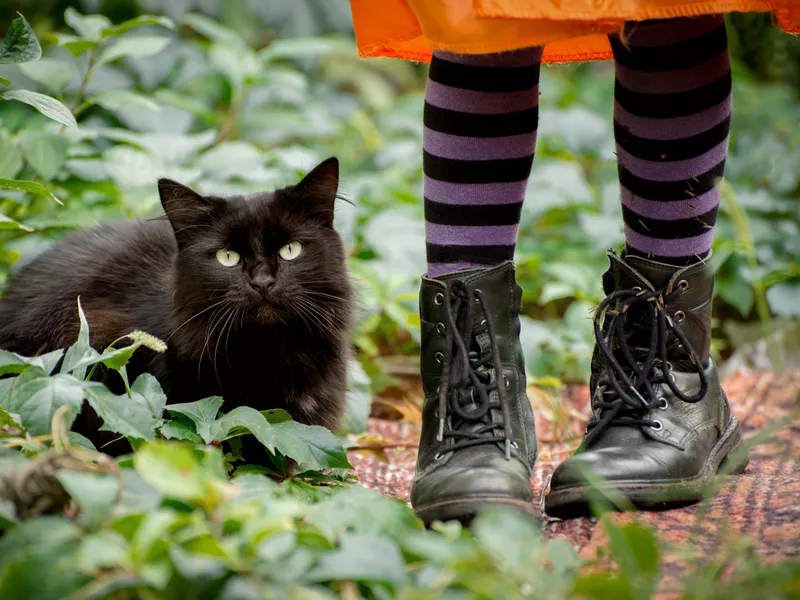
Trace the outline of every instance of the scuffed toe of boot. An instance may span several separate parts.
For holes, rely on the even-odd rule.
[[[518,459],[507,460],[499,449],[494,448],[494,453],[488,455],[483,448],[480,453],[465,451],[451,459],[458,465],[442,465],[442,471],[435,470],[417,479],[412,486],[411,503],[418,516],[428,525],[435,521],[458,520],[467,525],[484,507],[501,505],[514,507],[531,516],[539,518],[539,510],[534,506],[530,478],[530,469]]]

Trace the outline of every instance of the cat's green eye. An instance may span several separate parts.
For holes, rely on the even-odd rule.
[[[236,265],[240,262],[240,255],[236,252],[232,250],[228,249],[221,249],[216,252],[216,257],[220,264],[226,267],[232,267]]]
[[[285,245],[279,249],[279,256],[285,260],[293,260],[297,258],[302,252],[302,243],[295,241],[289,243]]]

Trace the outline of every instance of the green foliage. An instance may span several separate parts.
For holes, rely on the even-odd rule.
[[[0,500],[0,597],[36,598],[436,598],[645,598],[653,596],[666,547],[643,524],[607,525],[608,555],[595,560],[580,556],[563,540],[547,541],[537,525],[510,511],[487,511],[468,532],[452,522],[426,533],[406,505],[353,485],[343,445],[331,432],[291,421],[284,411],[227,410],[221,397],[170,406],[156,379],[145,374],[130,383],[125,366],[140,346],[163,352],[163,342],[136,331],[101,351],[91,348],[84,318],[79,338],[69,350],[31,358],[0,352],[0,474],[66,449],[88,465],[98,458],[87,441],[64,433],[83,401],[91,404],[110,430],[129,440],[136,451],[105,470],[61,469],[57,478],[74,507],[20,522],[12,504]],[[121,19],[66,10],[60,27],[43,35],[45,53],[24,18],[14,20],[0,50],[0,84],[6,86],[0,111],[0,282],[64,234],[112,218],[142,218],[160,214],[154,179],[164,174],[206,191],[240,193],[289,184],[321,158],[336,153],[341,159],[344,191],[353,203],[337,206],[336,225],[346,241],[361,300],[346,427],[362,431],[373,394],[395,382],[378,367],[381,355],[417,353],[419,340],[415,281],[425,269],[421,198],[421,124],[424,69],[399,61],[359,61],[350,35],[318,35],[325,29],[347,29],[345,2],[252,3],[260,18],[250,20],[242,2],[206,3],[217,7],[211,16],[176,8],[201,9],[195,0],[173,4],[139,0],[145,9],[162,8],[169,16],[138,15],[132,2],[106,3]],[[530,375],[586,379],[591,347],[590,309],[599,300],[605,248],[622,242],[610,113],[613,78],[607,64],[545,70],[537,161],[523,215],[517,259],[520,282],[525,287],[523,341]],[[723,205],[714,260],[718,268],[717,313],[725,320],[769,320],[771,314],[797,318],[800,246],[797,242],[800,187],[800,104],[789,86],[757,84],[748,72],[736,69],[736,103],[728,175],[731,201]],[[800,568],[795,561],[765,566],[744,543],[713,557],[698,553],[685,585],[686,598],[788,598],[797,594]],[[100,369],[119,372],[126,390],[118,396],[90,377]],[[244,435],[264,450],[258,465],[245,463],[240,452]],[[34,7],[50,15],[61,0],[49,0]],[[262,23],[281,23],[265,36]]]

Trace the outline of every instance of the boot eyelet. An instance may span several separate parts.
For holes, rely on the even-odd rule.
[[[664,397],[660,397],[656,406],[659,410],[665,411],[669,408],[669,404],[666,398]]]
[[[438,396],[441,390],[441,386],[440,385],[436,387],[436,395]]]
[[[661,431],[663,428],[663,424],[662,422],[658,420],[654,420],[652,424],[649,426],[655,431]]]
[[[438,461],[444,458],[444,454],[438,453],[436,453],[434,457],[434,461]]]
[[[518,449],[519,447],[518,443],[517,442],[512,440],[509,445],[511,449]]]
[[[682,311],[678,311],[673,315],[674,317],[676,322],[679,323],[683,322],[686,318],[686,314]]]
[[[478,297],[482,294],[481,290],[476,288],[474,291],[474,292],[476,295],[475,299],[474,297],[474,302],[479,303],[480,303],[480,297]]]
[[[445,325],[444,324],[440,322],[441,323],[437,323],[436,329],[440,335],[445,335],[446,329]]]
[[[689,284],[687,280],[680,280],[677,285],[677,288],[683,291],[685,291],[689,289]]]
[[[638,286],[634,286],[632,289],[632,291],[638,294],[639,293],[643,291],[643,288],[642,288]]]
[[[487,320],[485,319],[483,319],[480,323],[480,325],[481,327],[487,324]]]
[[[509,389],[511,385],[508,377],[504,375],[503,378],[504,385],[505,389]]]
[[[435,359],[440,365],[441,363],[442,365],[444,356],[443,353],[439,352],[438,351],[435,355]]]
[[[442,305],[444,302],[444,295],[441,293],[437,293],[434,298],[434,303],[437,305]]]

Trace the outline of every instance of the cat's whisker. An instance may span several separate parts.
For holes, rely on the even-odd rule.
[[[188,319],[174,330],[167,338],[165,342],[169,340],[177,331],[190,322],[204,313],[219,305],[224,303],[226,301],[223,299],[218,302],[207,307],[193,316]]]
[[[224,321],[219,331],[216,342],[215,342],[213,362],[215,373],[218,373],[217,368],[217,357],[222,337],[231,320],[235,314],[237,307],[231,306],[225,314],[227,317],[223,316]],[[225,352],[228,350],[226,348]]]

